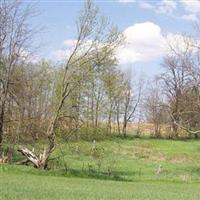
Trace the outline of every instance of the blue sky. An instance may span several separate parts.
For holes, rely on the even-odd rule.
[[[120,51],[120,55],[118,55],[121,66],[133,66],[136,70],[143,71],[148,75],[156,74],[160,67],[165,50],[163,48],[163,38],[177,39],[181,33],[189,32],[192,33],[194,23],[198,22],[198,13],[200,13],[200,1],[196,0],[177,1],[169,0],[156,0],[152,1],[134,0],[96,0],[95,2],[100,8],[103,14],[107,16],[112,23],[118,26],[119,30],[125,33],[128,41],[128,45]],[[79,11],[82,7],[84,2],[83,0],[76,1],[68,0],[41,0],[36,4],[41,14],[34,19],[34,24],[39,24],[45,27],[45,31],[38,38],[42,45],[38,53],[40,56],[55,60],[62,59],[63,53],[70,46],[64,45],[64,41],[72,40],[75,39],[76,27],[75,23],[79,13]]]

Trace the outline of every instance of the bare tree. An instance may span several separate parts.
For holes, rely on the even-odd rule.
[[[168,54],[164,59],[163,67],[165,71],[158,77],[161,82],[162,88],[164,92],[166,100],[167,105],[166,109],[168,113],[170,119],[170,123],[172,128],[172,137],[178,137],[179,133],[178,129],[184,126],[186,131],[187,125],[195,127],[197,123],[195,117],[198,109],[195,111],[192,109],[198,105],[198,101],[199,75],[199,52],[197,48],[192,44],[196,41],[190,37],[182,36],[181,46],[180,48],[180,44],[176,45],[171,45],[169,42],[169,48],[170,50]]]
[[[134,88],[133,83],[131,80],[131,77],[129,76],[130,77],[126,79],[124,92],[123,97],[124,95],[123,106],[123,112],[122,133],[125,138],[127,135],[127,127],[128,123],[132,121],[134,116],[135,116],[137,109],[141,100],[142,95],[142,91],[144,83],[143,79],[141,78],[140,78],[137,86],[136,83]]]
[[[14,1],[8,2],[10,1],[1,0],[0,3],[0,145],[3,140],[3,133],[6,108],[8,105],[8,98],[10,94],[10,89],[12,85],[11,78],[15,70],[18,66],[22,64],[25,57],[25,55],[28,51],[29,43],[30,45],[33,32],[28,25],[28,20],[31,14],[31,7],[22,5],[19,1]]]
[[[144,103],[144,109],[147,121],[154,124],[154,132],[156,137],[161,137],[161,131],[162,125],[166,124],[167,123],[168,113],[166,112],[166,108],[165,103],[161,89],[158,84],[158,82],[154,82],[154,84],[147,88],[147,94]]]

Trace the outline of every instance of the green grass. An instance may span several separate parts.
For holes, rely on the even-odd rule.
[[[163,199],[183,199],[200,199],[200,195],[199,191],[200,187],[200,142],[195,140],[179,141],[152,139],[127,139],[125,140],[117,138],[117,139],[96,142],[95,149],[92,142],[79,142],[63,143],[57,146],[56,150],[51,158],[59,157],[59,159],[55,159],[50,162],[51,170],[45,171],[35,169],[31,167],[8,165],[0,165],[0,199],[17,199],[21,200],[26,199],[78,199],[134,199],[138,200],[149,199],[155,200]],[[156,174],[159,164],[162,168],[160,173]],[[18,154],[15,158],[19,158]]]
[[[164,140],[154,139],[136,139],[128,140],[116,139],[113,140],[97,142],[96,145],[97,151],[93,155],[92,149],[93,143],[89,142],[77,142],[59,145],[53,157],[55,157],[64,153],[65,157],[61,159],[65,165],[62,166],[68,169],[68,174],[72,173],[74,176],[83,177],[94,177],[98,174],[99,178],[104,178],[111,170],[111,176],[119,179],[131,181],[146,180],[155,180],[196,182],[200,181],[200,142],[195,140],[181,141]],[[162,169],[160,174],[155,174],[160,164]]]
[[[161,182],[151,182],[147,181],[135,182],[122,182],[88,179],[72,178],[52,176],[42,176],[30,174],[18,173],[0,172],[0,199],[3,200],[41,200],[39,199],[56,200],[66,199],[73,200],[115,200],[119,199],[132,200],[134,199],[139,200],[151,200],[149,199],[156,200],[179,200],[177,199],[186,200],[190,199],[195,200],[200,199],[200,192],[199,194],[200,185],[192,183],[188,184],[179,183]]]

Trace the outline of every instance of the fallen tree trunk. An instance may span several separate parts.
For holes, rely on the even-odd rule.
[[[20,165],[29,165],[27,164],[31,161],[27,159],[23,159],[25,160],[18,161],[13,164]]]
[[[33,163],[34,167],[38,168],[39,169],[45,169],[47,167],[47,163],[46,161],[47,159],[46,150],[42,151],[44,152],[38,156],[33,152],[35,151],[32,151],[25,147],[21,146],[19,146],[18,149],[19,152],[23,154],[21,155],[24,155],[27,159],[29,161],[32,163]]]
[[[34,167],[40,169],[46,169],[47,167],[49,157],[53,151],[55,146],[55,127],[61,106],[60,106],[59,107],[54,118],[53,118],[47,131],[48,139],[48,145],[46,149],[45,147],[43,152],[39,154],[39,156],[34,153],[34,150],[32,150],[32,151],[25,147],[21,146],[18,147],[18,151],[24,156],[25,156],[27,160],[29,160],[32,164],[33,162]],[[60,105],[62,104],[62,102],[61,101]]]

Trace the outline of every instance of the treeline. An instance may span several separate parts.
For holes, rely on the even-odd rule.
[[[113,64],[114,60],[110,60],[108,64],[106,60],[101,66],[86,65],[82,68],[76,69],[68,74],[68,81],[70,82],[69,91],[70,91],[60,112],[56,128],[57,134],[64,139],[78,139],[84,137],[83,139],[87,139],[87,137],[103,137],[114,133],[120,135],[126,136],[127,128],[127,124],[135,117],[136,109],[140,101],[143,83],[139,82],[137,86],[133,85],[136,91],[133,91],[133,87],[130,79],[119,70],[117,65]],[[44,60],[36,63],[18,64],[14,66],[12,74],[9,78],[10,85],[8,89],[8,93],[4,107],[3,123],[3,140],[15,143],[24,142],[31,142],[46,138],[46,130],[58,103],[61,95],[62,80],[63,74],[63,68],[59,65],[52,65],[47,61]],[[2,87],[1,93],[4,92]]]
[[[154,127],[154,137],[168,137],[172,138],[185,137],[193,137],[198,138],[200,131],[199,119],[200,115],[200,91],[199,44],[198,39],[186,36],[181,37],[181,47],[169,43],[169,53],[164,57],[162,73],[158,74],[150,84],[143,77],[133,80],[132,73],[126,73],[121,70],[115,55],[116,49],[125,42],[124,36],[101,15],[98,8],[90,1],[86,1],[85,5],[81,12],[77,25],[77,37],[68,57],[60,64],[55,64],[45,60],[36,61],[30,56],[32,39],[35,32],[29,24],[29,19],[32,7],[25,6],[18,1],[9,2],[1,0],[0,5],[0,144],[8,143],[15,144],[45,141],[45,150],[37,156],[25,147],[20,147],[18,150],[39,168],[46,168],[49,157],[55,147],[55,141],[57,137],[67,140],[72,139],[87,139],[91,140],[101,138],[115,134],[126,137],[128,123],[141,120],[139,116],[143,116],[142,122],[152,123]],[[138,112],[143,114],[138,116]]]
[[[44,60],[37,62],[30,55],[32,39],[35,32],[29,24],[29,20],[32,8],[17,1],[10,2],[2,0],[1,4],[0,30],[1,34],[0,41],[0,136],[0,144],[18,144],[34,142],[44,140],[44,151],[40,153],[36,154],[25,147],[21,146],[17,149],[37,168],[46,168],[48,163],[49,157],[55,148],[56,138],[60,136],[65,139],[74,138],[79,139],[81,130],[88,137],[89,133],[95,134],[110,135],[113,133],[113,123],[117,122],[117,129],[120,134],[126,135],[126,130],[127,124],[131,119],[138,105],[141,96],[140,89],[138,95],[133,91],[131,80],[124,75],[117,65],[117,61],[115,57],[115,51],[123,41],[123,35],[100,13],[98,8],[90,1],[86,1],[85,5],[80,14],[77,24],[77,37],[72,48],[69,55],[62,64],[56,65]]]
[[[25,10],[19,2],[10,3],[5,1],[1,1],[1,29],[2,37],[0,45],[1,53],[1,74],[0,91],[1,95],[0,130],[0,141],[4,140],[15,143],[21,141],[37,140],[45,137],[47,127],[51,119],[62,96],[63,88],[63,84],[67,84],[67,95],[62,106],[56,128],[59,134],[66,138],[70,135],[78,137],[78,131],[82,128],[84,131],[97,132],[102,130],[106,134],[117,132],[126,136],[127,123],[132,119],[141,98],[142,82],[135,85],[132,84],[131,77],[122,72],[114,55],[116,48],[123,43],[123,36],[113,27],[105,19],[99,15],[97,8],[92,5],[90,1],[86,4],[80,19],[79,25],[78,36],[70,55],[63,64],[53,64],[46,60],[36,61],[28,55],[29,45],[33,32],[27,25],[28,21],[28,17],[31,13],[28,6]]]
[[[200,75],[199,58],[200,54],[199,47],[199,39],[194,37],[184,35],[179,37],[179,42],[175,44],[168,43],[169,49],[169,53],[164,57],[162,65],[162,72],[156,76],[154,82],[150,88],[149,86],[149,95],[146,96],[146,101],[144,109],[146,110],[147,118],[148,121],[154,124],[155,132],[155,137],[162,137],[162,131],[164,127],[166,133],[165,135],[169,138],[198,138],[200,133],[200,125],[199,121],[200,117]]]

